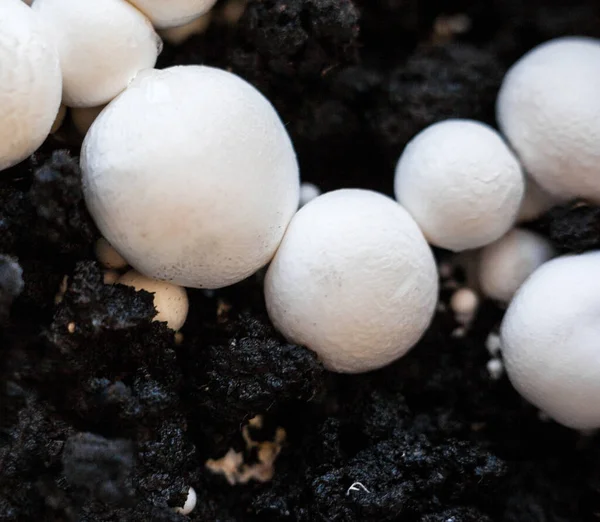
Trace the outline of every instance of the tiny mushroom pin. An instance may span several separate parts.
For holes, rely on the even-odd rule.
[[[186,321],[189,305],[186,289],[163,281],[156,280],[143,276],[134,270],[130,270],[118,279],[117,283],[132,287],[139,291],[140,289],[154,294],[154,304],[157,314],[153,320],[167,323],[168,327],[176,331],[180,329]]]
[[[103,235],[132,266],[149,277],[170,281],[183,286],[214,289],[233,284],[251,275],[271,260],[298,205],[299,197],[299,176],[296,155],[284,126],[273,107],[256,89],[234,74],[205,66],[183,66],[160,70],[144,70],[118,98],[109,104],[94,122],[84,140],[81,157],[84,191],[88,207]]]
[[[518,161],[499,135],[490,126],[470,120],[447,120],[428,127],[409,142],[400,158],[396,169],[395,186],[396,197],[418,223],[428,241],[434,245],[454,251],[459,251],[481,247],[494,241],[503,235],[515,222],[524,192],[524,178]]]
[[[497,99],[497,119],[501,129],[522,161],[524,169],[546,190],[559,198],[581,196],[600,203],[600,149],[597,144],[600,139],[600,99],[598,93],[600,82],[600,40],[580,37],[566,37],[549,41],[533,49],[514,64],[505,77]]]
[[[501,326],[501,342],[506,371],[513,385],[522,396],[558,422],[569,427],[583,430],[600,428],[600,359],[599,355],[600,335],[600,251],[577,256],[573,255],[557,258],[542,265],[525,283],[513,298]]]
[[[15,165],[33,153],[49,135],[58,114],[61,103],[62,79],[58,52],[51,37],[45,32],[42,20],[33,10],[20,0],[1,0],[0,5],[0,64],[1,69],[0,96],[0,171]]]
[[[385,196],[367,190],[347,189],[327,193],[315,199],[299,210],[292,220],[265,278],[265,294],[268,313],[275,326],[292,342],[303,345],[316,352],[329,370],[345,373],[359,373],[383,367],[406,353],[420,338],[430,323],[437,303],[438,281],[436,265],[432,253],[416,223],[402,207]]]
[[[170,27],[181,26],[188,23],[209,11],[215,4],[216,0],[130,0],[128,1],[148,16],[156,28],[164,29]]]
[[[71,107],[94,107],[107,103],[123,91],[140,70],[153,67],[162,46],[162,42],[145,16],[124,0],[36,0],[32,7],[44,21],[48,34],[54,38],[58,46],[63,77],[63,103]]]

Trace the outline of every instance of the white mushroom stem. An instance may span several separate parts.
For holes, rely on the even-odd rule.
[[[592,429],[600,427],[600,359],[599,355],[600,337],[600,251],[576,256],[566,256],[549,261],[540,267],[524,284],[511,302],[501,327],[502,351],[507,373],[513,385],[526,399],[560,423],[576,429]]]
[[[560,199],[541,188],[537,182],[532,178],[526,175],[526,191],[518,214],[517,222],[525,222],[532,221],[538,218],[548,211],[554,206],[560,203]]]
[[[124,0],[36,0],[32,7],[44,21],[47,33],[53,37],[58,47],[63,78],[63,103],[70,107],[94,107],[107,103],[123,91],[140,70],[153,67],[162,47],[162,42],[145,16]]]
[[[168,327],[176,331],[180,329],[184,324],[187,317],[189,305],[186,290],[179,286],[145,277],[134,270],[131,270],[118,279],[117,283],[132,287],[139,291],[140,289],[154,294],[154,304],[157,314],[153,320],[167,323]]]
[[[527,278],[541,265],[556,255],[554,248],[545,238],[531,231],[517,228],[512,230],[500,239],[482,249],[480,254],[479,269],[479,280],[482,291],[489,298],[508,303]]]
[[[363,190],[339,190],[324,194],[300,209],[291,222],[280,247],[268,270],[265,280],[265,295],[268,313],[274,324],[291,342],[306,346],[317,353],[327,368],[337,372],[356,373],[380,368],[403,356],[420,338],[429,324],[436,308],[438,285],[436,265],[432,253],[416,223],[402,207],[383,195]]]

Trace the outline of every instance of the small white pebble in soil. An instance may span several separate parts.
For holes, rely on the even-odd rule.
[[[495,358],[489,360],[486,366],[491,379],[498,380],[502,377],[504,369],[503,365],[502,360]]]
[[[475,292],[469,288],[461,288],[452,295],[450,304],[457,321],[462,324],[467,324],[472,321],[477,311],[479,304],[479,298]]]
[[[178,507],[175,509],[176,513],[183,515],[189,515],[194,509],[196,505],[197,501],[197,495],[193,487],[189,487],[188,495],[183,507]]]
[[[321,195],[321,190],[316,185],[307,182],[303,182],[300,187],[299,209],[304,206],[311,201]]]

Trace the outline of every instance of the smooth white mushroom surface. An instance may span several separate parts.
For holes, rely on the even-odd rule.
[[[557,254],[550,242],[543,237],[533,232],[523,229],[515,228],[495,242],[485,247],[481,250],[478,268],[480,286],[484,294],[492,299],[508,303],[527,278],[539,267]]]
[[[61,101],[62,79],[57,49],[44,30],[40,17],[29,7],[20,0],[1,0],[0,5],[0,171],[15,165],[33,153],[48,136],[59,111]]]
[[[454,251],[459,251],[476,248],[491,243],[503,235],[512,225],[516,219],[524,192],[524,178],[518,161],[499,135],[490,127],[476,121],[453,119],[432,125],[421,132],[409,142],[399,160],[395,177],[395,193],[398,200],[416,220],[428,241],[434,245]]]
[[[600,319],[600,251],[576,256],[566,256],[549,261],[540,267],[525,283],[517,293],[509,307],[501,328],[502,351],[508,376],[516,389],[522,396],[558,422],[571,428],[584,429],[600,428]]]
[[[128,0],[132,4],[145,14],[151,20],[155,27],[162,29],[170,27],[181,26],[208,12],[215,4],[217,0]]]
[[[84,141],[81,157],[84,191],[88,207],[104,237],[142,274],[191,287],[218,288],[233,284],[251,275],[271,260],[299,203],[299,174],[295,153],[285,128],[271,104],[252,86],[237,76],[218,69],[200,66],[185,66],[142,72],[123,94],[106,107],[91,127]]]
[[[150,293],[154,294],[154,304],[157,314],[153,319],[155,321],[166,322],[168,327],[176,331],[180,329],[184,324],[188,314],[189,304],[186,290],[179,286],[162,281],[155,280],[144,276],[133,270],[131,270],[118,279],[117,283],[132,287],[138,290],[144,290]]]
[[[302,207],[304,206],[314,199],[321,195],[321,189],[313,183],[303,182],[300,186],[299,206]]]
[[[162,42],[145,16],[124,0],[35,0],[33,7],[44,21],[48,32],[54,39],[58,46],[63,77],[63,103],[71,107],[94,107],[107,103],[123,91],[140,70],[153,67],[162,48]]]
[[[352,373],[364,372],[385,366],[406,353],[420,338],[430,323],[437,302],[438,282],[436,265],[432,253],[416,223],[402,207],[385,196],[367,190],[347,189],[327,193],[315,199],[299,210],[291,222],[278,251],[268,270],[265,281],[265,294],[268,313],[276,328],[292,342],[303,345],[316,352],[327,368],[337,372]]]
[[[194,509],[196,505],[197,501],[197,496],[196,491],[191,486],[188,491],[188,495],[184,504],[183,507],[178,507],[174,510],[178,513],[182,515],[189,515]]]
[[[546,190],[558,197],[569,197],[580,196],[600,203],[600,96],[600,40],[580,37],[567,37],[550,41],[535,48],[523,56],[506,74],[497,101],[497,119],[501,129],[522,161],[524,169]]]

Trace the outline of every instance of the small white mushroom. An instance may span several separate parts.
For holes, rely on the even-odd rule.
[[[417,222],[430,243],[454,251],[472,249],[488,244],[502,236],[514,224],[524,192],[524,179],[519,163],[502,139],[491,127],[478,122],[467,120],[447,120],[428,127],[409,142],[398,162],[395,179],[395,191],[397,199],[409,212]]]
[[[253,274],[271,260],[298,205],[299,195],[299,174],[295,153],[285,128],[271,104],[252,86],[231,73],[204,66],[187,66],[141,72],[124,93],[106,107],[89,130],[83,144],[81,161],[85,196],[88,207],[104,237],[142,274],[190,287],[217,288],[235,283]]]
[[[51,38],[45,32],[41,18],[33,10],[20,0],[1,0],[0,6],[0,171],[15,165],[33,153],[47,138],[58,114],[61,101],[62,79],[58,53]]]
[[[145,277],[134,270],[131,270],[119,278],[117,283],[132,287],[139,291],[140,289],[154,294],[154,304],[157,314],[153,320],[167,323],[168,327],[177,331],[183,326],[187,317],[189,305],[186,290],[179,286]]]
[[[321,190],[316,185],[307,182],[303,182],[300,187],[299,208],[304,206],[311,201],[321,195]]]
[[[105,107],[107,105],[101,105],[97,107],[77,108],[72,108],[70,112],[71,114],[71,119],[76,130],[81,136],[85,136],[93,123]]]
[[[186,500],[183,507],[179,507],[174,510],[179,514],[184,515],[189,515],[194,509],[196,505],[197,501],[197,495],[194,488],[190,487],[188,493]]]
[[[480,254],[479,271],[479,283],[484,294],[489,298],[508,303],[527,278],[540,266],[557,254],[549,241],[536,233],[523,229],[516,228],[495,242],[483,248]]]
[[[494,358],[487,361],[486,367],[490,376],[491,380],[498,380],[502,377],[504,370],[504,366],[501,359]]]
[[[128,265],[127,261],[114,249],[106,239],[102,238],[97,240],[95,247],[95,253],[98,260],[105,268],[116,270],[119,270],[127,267]]]
[[[600,251],[576,256],[565,256],[550,261],[541,266],[524,284],[513,299],[504,318],[501,329],[502,350],[506,371],[513,385],[522,396],[563,425],[578,429],[589,429],[600,428],[600,304]]]
[[[130,0],[128,1],[145,14],[152,22],[154,26],[161,29],[183,25],[208,12],[215,4],[217,0]]]
[[[431,321],[437,303],[438,281],[436,266],[432,253],[416,223],[402,207],[387,197],[370,191],[349,189],[330,192],[315,199],[300,210],[292,220],[265,278],[265,294],[268,313],[275,326],[292,342],[306,346],[317,353],[327,368],[337,372],[358,373],[380,368],[402,356],[419,340]]]
[[[558,197],[569,197],[580,196],[600,203],[600,149],[598,145],[600,138],[600,99],[598,92],[600,81],[600,40],[580,37],[567,37],[549,41],[533,49],[514,64],[505,77],[497,101],[497,119],[501,129],[521,159],[524,168],[544,189]]]
[[[63,77],[63,103],[70,107],[94,107],[107,103],[123,91],[140,70],[154,66],[163,44],[146,17],[124,0],[36,0],[32,7],[45,22],[47,32],[53,37],[58,46]]]
[[[477,311],[479,304],[479,298],[473,290],[469,288],[461,288],[453,293],[450,303],[451,308],[455,314],[456,319],[459,323],[466,324],[470,323],[473,319]]]

